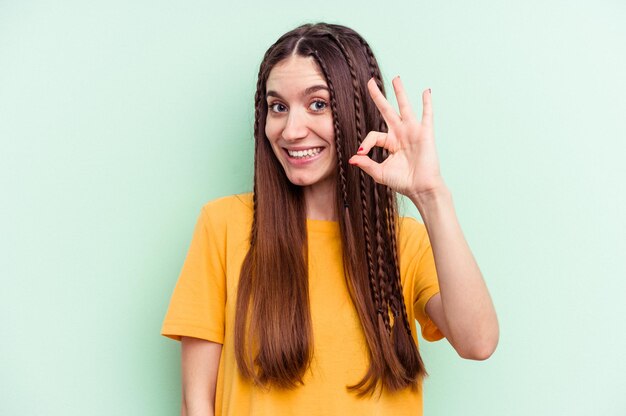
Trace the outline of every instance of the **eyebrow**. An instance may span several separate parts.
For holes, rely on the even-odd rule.
[[[313,93],[320,90],[324,90],[328,91],[328,87],[324,85],[315,85],[305,89],[301,95],[303,97]],[[272,96],[276,97],[280,99],[285,99],[277,92],[272,90],[268,90],[266,94],[267,97]]]

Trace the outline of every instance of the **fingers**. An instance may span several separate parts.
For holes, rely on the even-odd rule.
[[[433,116],[431,94],[431,89],[429,88],[423,92],[422,96],[423,104],[423,111],[421,125],[433,126]]]
[[[395,125],[400,122],[400,118],[396,113],[394,109],[386,99],[376,84],[376,83],[372,77],[367,84],[369,92],[375,104],[381,113],[384,119],[388,126]]]
[[[370,131],[367,135],[363,140],[357,153],[360,155],[364,155],[368,154],[371,149],[375,146],[386,148],[388,135],[386,133],[374,131]]]
[[[356,166],[362,169],[365,173],[369,175],[378,183],[382,183],[382,172],[383,170],[381,164],[374,161],[365,155],[353,155],[348,161],[349,164]]]
[[[392,83],[396,97],[400,113],[401,118],[404,119],[413,118],[413,112],[402,82],[399,75],[391,81]]]
[[[382,177],[382,165],[374,161],[367,155],[371,149],[375,146],[386,148],[389,146],[388,139],[388,134],[386,133],[374,131],[370,131],[362,142],[357,154],[351,157],[348,161],[348,163],[357,166],[373,178],[376,182],[381,183]]]

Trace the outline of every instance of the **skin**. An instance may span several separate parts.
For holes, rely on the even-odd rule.
[[[313,59],[293,55],[274,66],[270,72],[266,84],[268,111],[265,132],[277,158],[283,167],[287,176],[292,183],[303,186],[308,218],[323,220],[337,220],[337,214],[333,211],[335,192],[337,159],[336,155],[332,113],[330,107],[330,95],[327,89],[327,84],[320,70]],[[291,162],[284,149],[297,149],[321,147],[324,149],[315,160],[305,165],[297,165]],[[322,85],[324,88],[305,94],[306,88]]]
[[[377,182],[384,184],[408,197],[419,210],[429,235],[437,269],[440,293],[432,297],[426,305],[426,312],[460,356],[468,359],[483,360],[492,355],[498,343],[499,329],[496,313],[480,270],[464,237],[455,212],[451,194],[441,176],[434,138],[432,103],[430,89],[422,93],[423,110],[421,120],[415,117],[400,78],[396,77],[392,82],[399,107],[399,114],[388,102],[371,79],[368,83],[368,92],[386,121],[389,131],[385,133],[372,131],[367,134],[358,153],[350,158],[349,162],[369,175]],[[270,71],[266,89],[277,94],[268,97],[268,103],[275,111],[268,112],[265,132],[277,157],[291,182],[303,186],[308,219],[337,220],[337,215],[334,211],[336,172],[335,144],[329,93],[324,88],[304,95],[306,88],[327,84],[312,58],[293,56],[278,64]],[[183,400],[181,415],[213,415],[217,374],[222,348],[221,344],[183,336],[182,343]],[[316,160],[305,165],[294,165],[290,161],[283,148],[307,148],[322,147],[323,151]],[[381,164],[373,161],[366,155],[373,146],[385,147],[391,155]]]
[[[182,384],[181,416],[214,416],[214,408],[217,377],[222,348],[222,344],[191,337],[181,337],[181,362]]]

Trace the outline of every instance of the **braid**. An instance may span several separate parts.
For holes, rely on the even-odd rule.
[[[387,232],[390,242],[391,254],[393,261],[393,268],[392,273],[396,275],[391,280],[393,287],[395,306],[392,311],[394,316],[394,329],[393,334],[396,347],[401,349],[399,351],[404,357],[403,361],[409,378],[420,377],[426,375],[424,365],[418,350],[412,339],[412,334],[402,290],[401,281],[401,273],[399,269],[399,260],[397,242],[396,222],[397,214],[395,194],[391,188],[386,187],[386,208],[385,212],[387,227]],[[369,68],[370,74],[374,79],[382,93],[384,94],[384,87],[381,74],[375,57],[371,49],[368,44],[363,38],[359,37],[359,40],[365,52]],[[378,131],[384,132],[388,131],[386,124],[377,110],[375,113],[378,120]],[[397,320],[398,316],[401,320],[405,331],[400,331]],[[404,334],[409,337],[408,344],[400,342]],[[384,161],[388,156],[388,151],[383,148],[382,155]]]
[[[373,257],[373,252],[371,238],[371,228],[367,194],[366,178],[363,171],[359,169],[359,182],[361,202],[362,216],[364,224],[364,235],[365,239],[369,281],[377,313],[381,314],[383,310],[381,297],[379,293],[379,287],[375,275],[375,267]],[[354,94],[355,117],[357,132],[357,142],[359,143],[363,140],[365,132],[365,121],[363,117],[363,109],[361,89],[353,62],[348,52],[343,44],[337,36],[330,31],[327,35],[332,38],[339,48],[347,62],[351,77]]]
[[[392,223],[389,217],[389,209],[390,201],[389,197],[394,194],[389,187],[385,187],[387,195],[387,206],[385,210],[385,217],[387,228],[387,236],[391,239],[392,247],[393,265],[396,270],[390,270],[390,273],[385,276],[387,278],[387,293],[381,290],[382,296],[387,298],[387,302],[397,298],[392,291],[397,291],[396,279],[392,278],[394,275],[399,276],[397,251],[396,248],[395,233],[390,233],[389,228]],[[364,39],[359,37],[359,40],[364,49],[371,77],[373,77],[379,89],[384,93],[384,87],[379,69],[372,51],[367,43]],[[378,185],[375,183],[374,188],[376,204],[377,232],[380,228],[380,217],[379,206]],[[382,117],[378,116],[378,125],[374,127],[379,131],[387,131],[386,125]],[[397,316],[397,306],[391,301],[388,306],[391,306],[395,325],[395,316]],[[382,161],[388,156],[386,149],[382,149]],[[388,311],[385,309],[385,317],[388,322]],[[378,250],[378,255],[382,256],[382,250]],[[390,279],[393,286],[388,285]],[[379,277],[381,273],[379,266]]]
[[[393,280],[394,291],[401,295],[402,291],[399,282],[401,274],[399,268],[399,260],[397,248],[397,236],[395,226],[395,220],[397,213],[396,209],[395,194],[391,188],[386,187],[387,205],[386,212],[387,230],[391,245],[391,249],[395,271],[397,278]],[[375,80],[379,88],[384,92],[381,74],[374,55],[368,43],[361,37],[360,42],[364,49],[371,75]],[[408,333],[411,333],[406,310],[404,302],[400,302],[399,308],[402,315],[402,319]],[[384,121],[381,116],[379,119],[379,131],[386,131],[387,129]],[[383,149],[383,159],[389,156],[386,149]]]
[[[349,68],[354,92],[355,117],[357,128],[357,138],[359,141],[363,138],[365,131],[364,120],[362,116],[363,112],[362,108],[361,89],[353,62],[348,52],[343,44],[336,35],[329,33],[329,36],[333,39],[340,49],[345,58]]]
[[[382,82],[382,78],[377,61],[369,45],[363,38],[359,38],[359,41],[363,47],[368,64],[370,72],[371,77],[374,77],[379,89],[384,95],[384,86]]]
[[[394,222],[390,217],[389,206],[393,210],[394,205],[393,202],[393,192],[390,187],[385,187],[387,196],[385,214],[387,226],[387,235],[391,241],[392,249],[393,266],[395,270],[390,271],[400,277],[398,265],[397,247],[395,237],[395,232],[389,232],[390,228]],[[380,91],[384,94],[384,87],[381,74],[375,57],[371,49],[365,40],[359,36],[359,41],[363,47],[368,64],[370,76],[373,77]],[[379,114],[379,112],[375,112],[378,123],[375,123],[376,130],[382,132],[387,132],[387,127],[385,121]],[[382,149],[382,160],[386,159],[388,155],[387,149]],[[378,194],[377,185],[375,185],[375,194]],[[393,290],[397,290],[396,284],[393,284]],[[396,279],[391,279],[393,283],[396,283]],[[394,316],[397,314],[392,310]],[[376,198],[378,205],[378,196]]]
[[[376,224],[376,231],[377,255],[378,267],[377,271],[380,287],[380,291],[382,299],[382,316],[386,329],[391,333],[391,329],[389,315],[390,300],[392,299],[392,286],[387,273],[385,273],[384,251],[385,243],[382,234],[380,216],[381,218],[380,207],[380,203],[377,184],[374,187],[375,210]]]
[[[339,121],[337,115],[338,113],[336,101],[336,95],[333,83],[329,75],[328,69],[325,63],[321,58],[317,50],[314,50],[313,53],[327,81],[329,90],[331,109],[333,116],[333,125],[335,136],[335,140],[338,158],[338,166],[344,207],[347,213],[348,206],[347,187],[347,183],[343,160],[344,159],[343,152],[343,139],[339,125]]]
[[[262,74],[265,68],[261,67],[259,71],[259,75],[257,81],[255,97],[255,118],[254,127],[255,147],[259,146],[260,114],[260,109],[262,97]],[[254,162],[253,195],[253,218],[250,239],[250,246],[254,247],[257,237],[257,210],[258,206],[257,197],[258,193],[257,186],[257,165],[258,159],[255,155]],[[256,152],[258,149],[255,149],[255,154]]]
[[[397,248],[397,239],[396,224],[394,220],[396,218],[397,214],[395,203],[395,196],[393,192],[390,188],[387,188],[387,193],[388,207],[387,211],[388,233],[390,237],[392,254],[394,260],[395,271],[398,278],[394,280],[394,287],[401,295],[402,291],[400,279],[399,260]],[[407,314],[406,307],[403,301],[402,301],[399,306],[405,328],[410,335],[411,331]]]
[[[370,232],[371,234],[371,226],[369,218],[369,214],[365,179],[365,175],[363,171],[359,169],[359,179],[361,199],[361,205],[363,214],[364,228],[364,235],[365,239],[368,265],[368,274],[370,283],[370,287],[373,294],[377,314],[381,315],[383,310],[382,308],[378,285],[374,273],[374,265]]]

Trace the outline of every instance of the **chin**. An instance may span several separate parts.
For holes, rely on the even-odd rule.
[[[298,176],[293,176],[287,175],[288,180],[294,185],[301,186],[307,186],[312,185],[318,182],[319,182],[319,178],[304,177]]]

